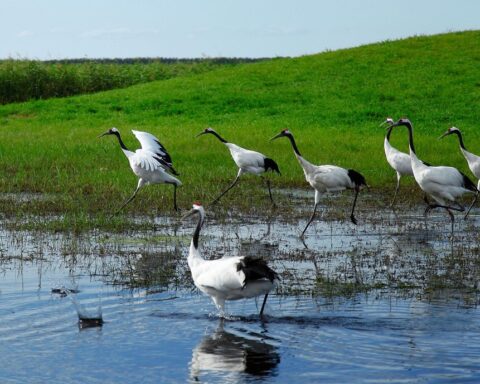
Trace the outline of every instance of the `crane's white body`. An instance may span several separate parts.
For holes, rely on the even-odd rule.
[[[428,205],[426,209],[425,213],[434,208],[444,208],[450,216],[452,225],[452,231],[453,233],[454,216],[450,210],[463,211],[466,209],[456,200],[466,193],[475,193],[475,197],[465,215],[465,219],[478,198],[478,190],[469,178],[462,173],[456,168],[448,166],[431,166],[421,161],[417,156],[414,148],[413,129],[411,122],[407,119],[401,119],[392,126],[403,126],[407,127],[409,135],[409,151],[414,178],[421,189],[435,200],[437,204],[431,204],[425,199]],[[453,206],[447,203],[453,203]]]
[[[266,156],[258,152],[250,150],[245,149],[235,144],[227,142],[223,144],[228,148],[233,159],[235,163],[239,169],[239,174],[248,173],[259,175],[265,172],[265,166],[264,168],[265,160]]]
[[[406,153],[400,151],[392,146],[389,141],[387,137],[385,137],[384,144],[384,148],[385,154],[387,161],[392,168],[396,171],[397,175],[398,182],[402,176],[413,176],[413,172],[412,168],[410,155]]]
[[[349,177],[347,169],[333,165],[314,165],[299,155],[295,153],[295,155],[303,170],[306,180],[316,191],[315,199],[318,204],[317,194],[328,192],[335,192],[342,191],[346,189],[352,189],[356,186]]]
[[[469,193],[473,192],[464,187],[464,177],[456,168],[447,166],[427,166],[417,157],[414,151],[410,147],[410,154],[413,173],[415,180],[421,189],[441,205],[445,205],[447,201],[454,202],[465,193]]]
[[[138,184],[156,184],[165,183],[174,184],[178,186],[182,185],[181,181],[168,173],[169,168],[166,164],[161,162],[161,159],[168,155],[167,153],[154,136],[146,132],[132,130],[132,132],[140,142],[142,147],[134,152],[121,148],[128,160],[131,168],[135,175],[140,179]]]
[[[171,173],[177,174],[173,167],[170,156],[156,137],[146,132],[132,130],[132,132],[140,142],[141,148],[136,150],[135,152],[131,151],[126,147],[121,138],[120,133],[117,128],[113,127],[110,130],[99,136],[100,137],[107,135],[115,135],[119,142],[121,148],[128,160],[131,168],[134,173],[138,178],[138,184],[133,194],[117,211],[119,211],[135,198],[139,190],[144,186],[150,184],[159,184],[166,183],[174,186],[174,209],[177,210],[176,199],[176,188],[183,184],[175,177]]]
[[[321,194],[325,192],[335,192],[342,191],[346,189],[355,189],[355,194],[350,217],[352,223],[357,224],[354,212],[358,194],[362,185],[366,185],[366,181],[362,175],[352,169],[348,169],[333,165],[315,165],[306,160],[300,153],[297,147],[294,137],[288,129],[284,129],[278,135],[274,136],[271,140],[281,137],[288,137],[291,143],[295,156],[302,168],[307,182],[315,189],[315,202],[312,214],[303,231],[300,236],[303,237],[307,229],[313,220],[319,203]]]
[[[480,189],[480,156],[478,156],[462,148],[460,148],[461,151],[468,164],[470,170],[474,176],[478,179],[479,179],[477,183],[477,188]]]
[[[214,303],[223,317],[225,301],[256,297],[263,294],[267,295],[274,287],[278,278],[275,272],[270,269],[263,261],[260,266],[255,272],[255,276],[248,279],[243,269],[248,264],[258,266],[251,258],[248,261],[246,256],[223,257],[219,259],[209,260],[205,260],[201,255],[199,251],[198,241],[200,230],[203,224],[205,215],[203,207],[195,203],[192,210],[187,216],[195,213],[199,213],[199,220],[189,250],[189,254],[187,260],[195,286],[201,291],[211,297]],[[260,313],[262,314],[266,299],[266,296]]]
[[[274,287],[274,283],[266,278],[245,285],[245,275],[241,270],[237,271],[237,266],[245,256],[225,257],[213,260],[205,260],[194,246],[192,241],[187,261],[192,275],[193,281],[198,289],[211,297],[218,309],[222,312],[224,311],[224,305],[226,300],[236,300],[255,297],[268,293]]]
[[[215,203],[231,189],[235,186],[242,174],[249,173],[257,175],[263,178],[262,174],[270,170],[274,172],[280,173],[278,166],[274,161],[261,153],[243,148],[235,144],[228,142],[224,139],[214,130],[210,126],[196,136],[211,134],[215,136],[228,148],[233,159],[238,168],[237,176],[231,185],[217,197],[213,200],[212,204]],[[269,180],[265,179],[268,189],[271,202],[275,206],[273,199]]]

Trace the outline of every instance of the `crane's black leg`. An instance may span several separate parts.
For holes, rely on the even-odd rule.
[[[235,186],[239,179],[240,175],[240,173],[239,173],[231,185],[223,192],[216,198],[213,200],[211,204],[213,205],[214,204],[223,196],[231,189]]]
[[[262,177],[266,182],[268,189],[269,195],[271,202],[272,203],[275,208],[276,206],[276,205],[273,199],[271,189],[271,185],[270,180]]]
[[[359,191],[359,189],[357,186],[355,189],[355,195],[352,208],[351,214],[350,218],[351,218],[352,223],[356,225],[357,223],[357,221],[354,215],[354,212],[358,195]]]
[[[314,218],[316,211],[318,203],[316,201],[314,207],[314,208],[311,216],[309,220],[300,237],[303,238],[306,231],[309,225],[310,225]]]
[[[448,213],[450,217],[451,221],[451,232],[453,236],[454,230],[454,220],[455,222],[454,216],[450,209],[448,208],[446,208],[446,210]]]
[[[479,194],[478,190],[475,195],[474,199],[468,209],[464,217],[465,220],[468,216],[470,211],[475,204],[477,200]]]
[[[174,210],[177,211],[178,211],[177,202],[177,185],[175,184],[173,184],[174,188],[173,198],[174,206]]]
[[[462,212],[466,211],[465,210],[465,208],[458,203],[456,201],[457,207],[441,205],[442,204],[430,204],[426,209],[425,213],[428,213],[431,209],[438,208],[443,208],[448,210],[452,210]],[[451,212],[449,213],[453,215]]]
[[[138,192],[143,186],[144,184],[143,179],[140,179],[136,189],[133,194],[114,214],[114,215],[117,214],[128,204],[135,198]]]
[[[400,177],[397,173],[397,183],[395,191],[394,196],[390,204],[390,207],[393,207],[399,190],[400,182]]]
[[[457,202],[453,202],[458,205],[456,206],[458,207],[447,206],[439,204],[429,204],[427,207],[425,211],[425,216],[431,209],[438,208],[445,208],[448,213],[450,217],[452,226],[452,233],[453,235],[454,227],[454,216],[451,210],[453,210],[461,212],[465,211],[465,209],[462,205]]]
[[[267,299],[269,294],[267,293],[266,292],[262,305],[261,310],[259,315],[262,316],[263,316],[264,307],[265,307]]]
[[[430,202],[428,199],[428,197],[426,193],[424,193],[423,201],[424,199],[424,202],[428,205],[426,206],[430,206],[431,203]]]

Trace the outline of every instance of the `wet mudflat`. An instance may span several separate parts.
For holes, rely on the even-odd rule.
[[[310,213],[310,202],[301,195],[292,195],[292,201],[301,202],[298,214],[288,217],[274,214],[241,216],[209,214],[200,239],[205,257],[218,257],[239,254],[264,256],[283,278],[276,292],[269,297],[265,317],[261,320],[257,315],[260,304],[252,300],[227,303],[228,319],[220,320],[210,299],[194,290],[186,260],[194,222],[181,222],[175,217],[159,217],[150,231],[109,234],[96,230],[80,235],[9,231],[6,225],[0,233],[0,378],[2,383],[58,383],[85,382],[100,383],[163,382],[404,382],[478,382],[480,378],[480,319],[478,310],[480,281],[479,241],[480,212],[477,208],[466,222],[458,216],[452,237],[448,216],[439,210],[424,220],[422,206],[395,211],[363,207],[358,213],[359,225],[354,226],[342,216],[348,217],[348,209],[339,208],[340,217],[331,217],[332,206],[337,200],[329,200],[327,210],[310,227],[303,243],[298,237]],[[77,309],[95,314],[99,307],[104,323],[101,327],[79,327]]]

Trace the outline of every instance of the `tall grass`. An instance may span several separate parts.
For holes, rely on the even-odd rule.
[[[127,87],[131,85],[193,74],[200,74],[222,66],[232,66],[242,63],[259,61],[261,59],[232,59],[219,58],[215,59],[144,59],[80,60],[46,61],[9,59],[0,61],[0,104],[25,101],[32,99],[45,99],[53,97],[62,97]]]

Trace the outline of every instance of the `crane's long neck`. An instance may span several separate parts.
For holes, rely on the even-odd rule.
[[[114,134],[117,138],[122,149],[122,150],[127,151],[129,151],[130,152],[123,142],[122,138],[121,137],[119,132],[115,132]]]
[[[390,136],[394,127],[393,125],[390,125],[388,128],[386,135],[386,140],[388,141],[390,140]]]
[[[193,235],[192,242],[194,248],[198,250],[198,246],[199,238],[200,231],[203,224],[204,218],[202,214],[200,212],[199,214],[199,219],[195,230]]]
[[[409,133],[409,144],[410,152],[414,154],[416,157],[416,153],[414,145],[413,132],[413,127],[411,123],[408,122],[404,124],[407,128]]]
[[[303,169],[306,177],[309,173],[310,173],[314,171],[315,166],[305,159],[303,157],[298,149],[294,138],[293,135],[289,134],[287,136],[289,139],[291,143],[294,153],[296,157]]]
[[[210,131],[209,133],[213,134],[216,137],[223,143],[224,143],[224,144],[228,142],[223,138],[215,131]]]
[[[287,135],[286,135],[290,141],[291,144],[294,151],[296,155],[301,156],[302,156],[299,151],[294,138],[293,135],[289,134]]]
[[[199,220],[197,224],[196,228],[194,232],[190,247],[188,259],[188,263],[193,275],[195,274],[194,271],[196,266],[200,263],[205,261],[201,256],[199,250],[199,237],[200,231],[204,221],[204,216],[202,212],[199,212]]]
[[[464,144],[463,137],[460,131],[456,130],[454,132],[458,137],[459,142],[460,146],[463,150],[467,151],[467,150]]]

